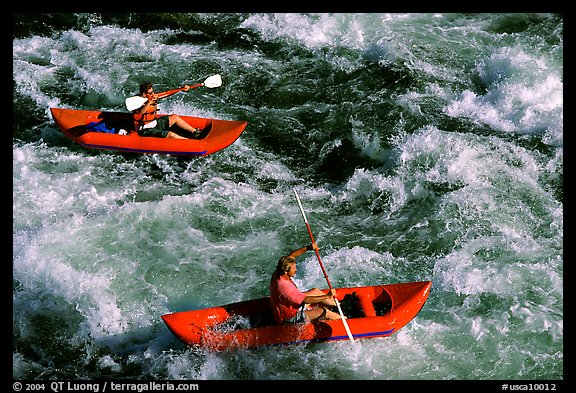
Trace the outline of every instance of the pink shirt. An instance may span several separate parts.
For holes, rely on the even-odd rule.
[[[270,297],[272,310],[276,323],[281,324],[286,320],[295,316],[303,302],[306,295],[300,291],[292,280],[283,276],[280,276],[274,273],[270,283]]]

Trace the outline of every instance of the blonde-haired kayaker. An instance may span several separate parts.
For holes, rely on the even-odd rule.
[[[336,293],[334,289],[325,293],[318,288],[314,288],[304,292],[300,291],[292,279],[295,275],[297,270],[295,258],[310,250],[317,250],[318,246],[314,243],[304,247],[300,248],[293,251],[289,254],[280,258],[270,281],[270,297],[273,315],[277,324],[288,323],[299,323],[320,318],[336,320],[341,318],[340,314],[328,309],[328,307],[336,306],[334,299]]]

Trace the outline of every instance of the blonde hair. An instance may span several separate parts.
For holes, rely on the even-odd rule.
[[[281,275],[290,271],[291,264],[296,263],[296,262],[295,258],[288,256],[282,256],[278,261],[276,269],[276,272],[280,275]]]

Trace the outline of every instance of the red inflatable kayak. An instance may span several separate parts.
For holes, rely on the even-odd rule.
[[[121,130],[131,130],[132,114],[125,112],[111,112],[54,108],[50,108],[54,120],[59,129],[68,137],[77,143],[87,148],[110,150],[137,153],[154,153],[174,155],[189,155],[204,156],[221,150],[229,146],[236,141],[247,125],[247,121],[220,120],[186,116],[179,116],[195,128],[199,128],[203,131],[198,138],[190,139],[178,139],[151,137],[142,137],[134,132],[127,135],[118,134]]]
[[[248,348],[270,345],[283,345],[299,343],[332,341],[349,339],[342,320],[325,320],[296,324],[276,325],[273,320],[269,297],[257,299],[239,302],[221,306],[162,315],[163,320],[174,335],[184,343],[190,346],[196,346],[215,351]],[[392,335],[412,320],[419,312],[428,298],[431,286],[431,281],[344,288],[336,288],[337,295],[354,339],[384,337]]]

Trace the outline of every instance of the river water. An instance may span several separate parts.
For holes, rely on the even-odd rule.
[[[53,14],[14,14],[13,41],[13,378],[39,380],[125,380],[563,380],[563,17],[555,14],[181,14]],[[183,346],[159,318],[164,313],[214,306],[268,295],[268,282],[279,256],[310,242],[292,190],[297,188],[333,287],[430,280],[433,284],[429,299],[414,321],[389,338],[214,353]],[[166,113],[249,121],[245,133],[229,148],[205,157],[133,155],[85,149],[60,134],[50,116],[49,107],[124,111],[123,99],[137,93],[139,82],[150,80],[158,92],[198,82],[218,72],[224,78],[221,88],[196,88],[161,101],[160,109]],[[327,286],[314,253],[300,256],[296,282],[302,289]]]

